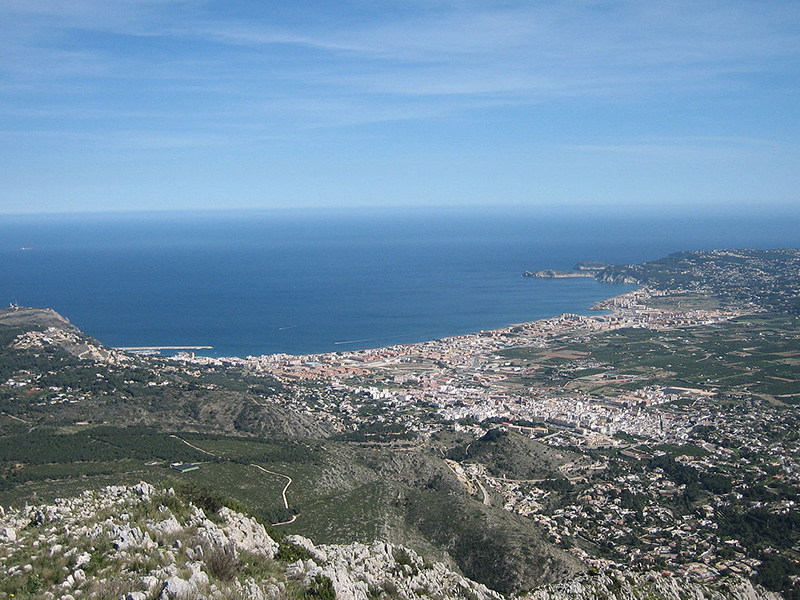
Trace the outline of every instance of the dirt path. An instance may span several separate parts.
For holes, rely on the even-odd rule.
[[[251,462],[250,466],[254,467],[264,472],[277,476],[286,478],[288,480],[285,486],[282,491],[282,496],[285,508],[288,509],[289,507],[288,501],[286,495],[286,493],[289,487],[293,482],[292,478],[287,475],[282,474],[271,471]]]
[[[289,509],[289,505],[287,497],[287,490],[293,482],[292,478],[290,476],[271,471],[259,465],[250,462],[250,466],[269,474],[287,479],[287,482],[281,493],[285,509]],[[190,447],[200,452],[216,458],[223,458],[213,453],[198,447],[192,444],[186,440],[176,435],[171,435],[169,436],[179,440]],[[290,520],[284,522],[274,523],[271,525],[276,526],[291,524],[298,518],[299,514],[294,514]]]
[[[16,420],[25,424],[30,425],[30,422],[10,414],[5,412],[1,412],[2,415],[12,419]]]
[[[184,439],[178,436],[174,435],[169,436],[181,441],[185,444],[194,449],[198,451],[216,458],[220,458],[220,457],[210,452],[196,446],[190,443]]]

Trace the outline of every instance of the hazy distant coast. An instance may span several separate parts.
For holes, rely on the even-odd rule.
[[[598,274],[609,266],[607,263],[596,261],[580,261],[569,271],[549,269],[540,270],[534,272],[527,270],[523,272],[523,277],[544,278],[596,278]]]

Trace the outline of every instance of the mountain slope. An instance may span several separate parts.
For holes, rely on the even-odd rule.
[[[407,548],[384,543],[317,546],[301,536],[287,536],[278,543],[259,522],[226,506],[226,500],[195,489],[157,490],[144,482],[131,487],[116,486],[48,504],[0,511],[0,598],[124,598],[128,600],[213,599],[234,598],[259,600],[312,599],[330,600],[423,599],[501,600],[501,595],[448,569],[443,563],[429,563]],[[779,600],[779,596],[764,591],[741,579],[727,578],[706,586],[658,575],[613,572],[579,578],[561,585],[542,587],[528,596],[532,600],[563,600],[579,598],[616,598],[620,600]]]

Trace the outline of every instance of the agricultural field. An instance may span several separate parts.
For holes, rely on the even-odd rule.
[[[528,369],[522,382],[528,385],[557,385],[594,394],[623,393],[646,386],[678,386],[730,392],[746,392],[766,395],[786,403],[800,402],[800,321],[797,317],[764,315],[742,318],[716,325],[662,331],[646,329],[624,329],[598,335],[582,341],[562,340],[548,348],[516,348],[501,352],[502,356]]]

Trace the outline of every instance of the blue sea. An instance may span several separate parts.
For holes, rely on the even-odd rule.
[[[206,355],[241,356],[283,352],[297,354],[351,350],[436,339],[570,312],[590,315],[591,303],[632,289],[584,279],[536,279],[520,277],[524,270],[569,269],[580,259],[629,264],[656,259],[674,251],[735,247],[775,248],[800,246],[800,219],[796,216],[673,216],[551,213],[512,209],[430,210],[405,211],[223,212],[4,216],[0,222],[0,303],[53,308],[88,334],[110,346],[214,346]]]

